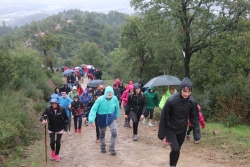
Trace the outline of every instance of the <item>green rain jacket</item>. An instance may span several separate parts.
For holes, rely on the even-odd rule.
[[[170,90],[169,91],[170,86],[168,86],[167,89],[166,93],[163,95],[159,104],[159,108],[162,109],[164,107],[165,103],[167,100],[171,95]],[[175,89],[175,94],[177,92]]]
[[[147,108],[148,110],[152,110],[156,107],[158,107],[159,103],[158,95],[153,86],[149,87],[145,93],[144,93],[146,98],[147,104]],[[155,90],[152,92],[150,92],[150,90]]]

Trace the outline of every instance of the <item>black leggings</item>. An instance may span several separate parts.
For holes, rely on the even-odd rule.
[[[191,127],[190,125],[187,132],[187,135],[190,135],[190,133],[193,129],[192,125]]]
[[[49,133],[50,138],[50,142],[51,150],[54,150],[52,151],[56,150],[55,151],[55,155],[58,155],[60,150],[60,142],[62,135],[63,134],[57,134],[56,139],[55,141],[55,133]],[[56,145],[56,149],[55,149],[55,145]]]
[[[148,110],[149,115],[149,119],[153,119],[153,115],[154,109],[150,110]]]
[[[183,132],[179,134],[174,133],[176,132],[171,131],[167,130],[169,131],[166,131],[167,138],[169,142],[171,147],[170,158],[170,166],[176,166],[179,158],[180,152],[181,147],[185,139],[186,133],[187,132]]]
[[[97,116],[95,120],[96,128],[96,138],[99,139],[99,133],[100,135],[99,127],[97,121]]]
[[[141,112],[138,112],[136,113],[132,111],[130,111],[129,115],[130,113],[130,116],[131,120],[132,118],[133,124],[133,134],[136,135],[138,134],[138,126],[141,114]]]

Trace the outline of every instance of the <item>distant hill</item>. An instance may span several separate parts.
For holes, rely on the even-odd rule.
[[[9,23],[11,27],[20,27],[26,24],[29,24],[33,21],[39,21],[44,19],[50,16],[49,14],[44,14],[40,13],[42,14],[36,14],[22,18],[23,19],[16,19],[16,21],[10,22]]]

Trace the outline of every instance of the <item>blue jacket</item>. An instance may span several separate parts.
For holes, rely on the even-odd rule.
[[[59,102],[60,106],[64,107],[65,110],[68,117],[71,113],[71,112],[68,108],[68,107],[71,103],[73,101],[67,94],[65,100],[61,95],[59,98]]]
[[[100,128],[103,128],[110,125],[110,124],[120,116],[119,103],[117,98],[114,94],[113,88],[109,86],[105,88],[105,90],[104,95],[100,96],[95,102],[91,109],[88,117],[89,123],[93,123],[95,120],[97,114],[97,123]],[[107,96],[108,92],[111,92],[112,94],[112,95],[111,99],[108,99]]]
[[[89,94],[87,89],[85,89],[82,94],[79,98],[81,102],[84,102],[82,103],[86,106],[88,106],[88,104],[92,99],[92,95]],[[87,97],[84,96],[85,94],[86,96]]]

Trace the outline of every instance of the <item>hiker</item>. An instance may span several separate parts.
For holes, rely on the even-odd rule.
[[[146,92],[145,90],[145,95],[147,103],[147,108],[149,115],[149,121],[148,126],[153,127],[151,126],[155,126],[152,123],[154,108],[157,107],[158,107],[159,103],[158,94],[155,90],[153,86],[152,86],[148,88]],[[146,124],[146,118],[144,118],[143,123],[144,124]]]
[[[192,84],[188,78],[184,78],[181,82],[178,90],[180,91],[169,97],[162,110],[159,127],[158,134],[158,139],[163,140],[166,135],[170,143],[171,148],[170,157],[170,167],[176,167],[180,154],[180,150],[183,143],[185,139],[188,122],[188,116],[189,114],[189,119],[192,124],[194,132],[194,137],[195,141],[199,141],[201,137],[200,132],[199,121],[199,117],[197,105],[196,101],[190,96],[192,92]]]
[[[197,106],[199,113],[199,122],[203,130],[205,127],[205,122],[202,114],[200,105],[197,105]],[[191,131],[193,130],[193,127],[190,121],[188,123],[188,128],[186,138],[189,142],[190,138],[190,136],[189,136]],[[197,144],[199,143],[199,140],[196,141],[195,139],[194,143]]]
[[[79,71],[81,76],[81,80],[80,80],[83,84],[84,80],[84,76],[85,72],[82,66],[81,68],[80,66]]]
[[[164,106],[168,98],[172,95],[177,92],[174,85],[169,85],[171,86],[167,86],[167,89],[165,94],[163,95],[159,104],[159,109],[160,107],[161,111]],[[167,138],[167,136],[164,142],[165,145],[169,145],[170,144]]]
[[[55,94],[56,94],[60,97],[62,95],[59,87],[56,87],[54,93]]]
[[[120,102],[121,100],[120,99],[121,95],[120,90],[118,87],[118,85],[114,84],[113,83],[113,88],[114,94],[117,98],[119,103],[119,107],[121,110]]]
[[[144,86],[142,79],[138,79],[138,81],[137,82],[141,90],[141,92],[145,92],[146,90],[146,88],[142,86]]]
[[[73,71],[71,75],[67,77],[68,85],[70,89],[71,91],[72,89],[72,88],[76,80],[76,77],[74,72]]]
[[[93,127],[97,126],[95,124],[96,113],[98,118],[97,123],[99,127],[100,135],[100,143],[101,151],[102,153],[106,153],[106,151],[105,146],[106,148],[105,138],[106,130],[107,126],[109,126],[111,133],[111,138],[109,150],[112,156],[116,154],[115,148],[115,144],[117,135],[117,129],[116,120],[119,118],[120,114],[119,105],[118,100],[116,96],[114,96],[114,92],[112,88],[113,87],[107,86],[105,89],[105,91],[104,95],[103,95],[97,99],[92,107],[88,117],[89,122]]]
[[[83,89],[78,81],[77,81],[73,84],[75,85],[77,89],[78,95],[79,96],[83,93]]]
[[[97,90],[94,95],[94,97],[90,103],[89,101],[88,107],[87,105],[86,111],[83,116],[83,121],[86,122],[87,122],[88,116],[91,109],[94,103],[99,97],[103,95],[101,91]],[[100,142],[100,138],[99,135],[100,137],[99,127],[97,123],[97,117],[96,115],[95,121],[96,125],[95,123],[96,127],[96,138],[95,142],[98,143]]]
[[[133,92],[134,86],[135,85],[129,85],[128,90],[125,90],[122,95],[121,97],[122,103],[124,110],[125,113],[123,114],[126,114],[127,106],[127,105],[129,94]],[[130,123],[130,118],[129,115],[127,119],[126,117],[125,120],[124,127],[128,127],[131,128]]]
[[[123,84],[123,82],[120,82],[119,86],[118,84],[118,87],[120,91],[120,95],[122,95],[125,90],[126,90]],[[121,98],[117,99],[119,100],[119,105],[121,110],[121,106],[122,102]]]
[[[93,74],[89,73],[88,76],[89,81],[95,80],[94,79],[94,78]]]
[[[75,95],[78,95],[78,91],[76,86],[73,86],[72,91],[71,90],[68,94],[68,96],[73,100]]]
[[[87,89],[85,89],[79,99],[80,99],[80,101],[85,105],[83,106],[88,106],[91,101],[93,97],[91,94],[90,95]],[[84,121],[85,126],[88,126],[88,122],[86,121]]]
[[[99,68],[96,68],[95,72],[94,73],[94,78],[98,80],[101,80],[102,72]]]
[[[71,103],[70,107],[69,108],[71,109],[74,119],[74,125],[75,131],[74,129],[75,134],[77,132],[81,133],[82,122],[82,118],[85,110],[85,107],[83,103],[79,100],[79,96],[77,94],[76,96],[75,94],[74,99]],[[77,120],[78,122],[78,127],[77,124]]]
[[[130,116],[133,122],[133,140],[136,141],[138,140],[138,127],[139,121],[140,119],[144,119],[144,114],[146,113],[147,109],[147,105],[145,96],[141,90],[139,85],[137,84],[139,83],[135,83],[134,86],[134,90],[132,94],[131,92],[128,98],[128,102],[127,104],[125,118],[128,119],[128,115]]]
[[[127,91],[128,90],[129,86],[134,84],[133,83],[132,81],[129,81],[127,86],[125,87]]]
[[[59,98],[59,102],[60,106],[64,107],[64,108],[66,112],[66,114],[69,119],[68,123],[69,123],[66,130],[67,132],[68,128],[70,132],[71,117],[71,110],[69,109],[70,103],[71,105],[72,99],[65,93],[67,92],[62,92],[62,96],[60,97]]]
[[[58,104],[58,97],[54,96],[52,96],[50,101],[50,105],[46,107],[44,111],[40,120],[43,123],[41,124],[46,124],[48,121],[48,128],[50,139],[50,143],[51,149],[50,158],[51,160],[60,161],[59,153],[61,144],[60,143],[60,142],[62,135],[67,133],[66,131],[68,123],[68,117],[67,117],[65,109]]]
[[[63,87],[60,88],[61,93],[62,92],[66,92],[67,95],[70,91],[71,91],[69,87],[68,88],[68,84],[65,83],[63,86]]]
[[[102,95],[104,95],[105,87],[103,85],[99,85],[97,88],[97,90],[101,91]]]

